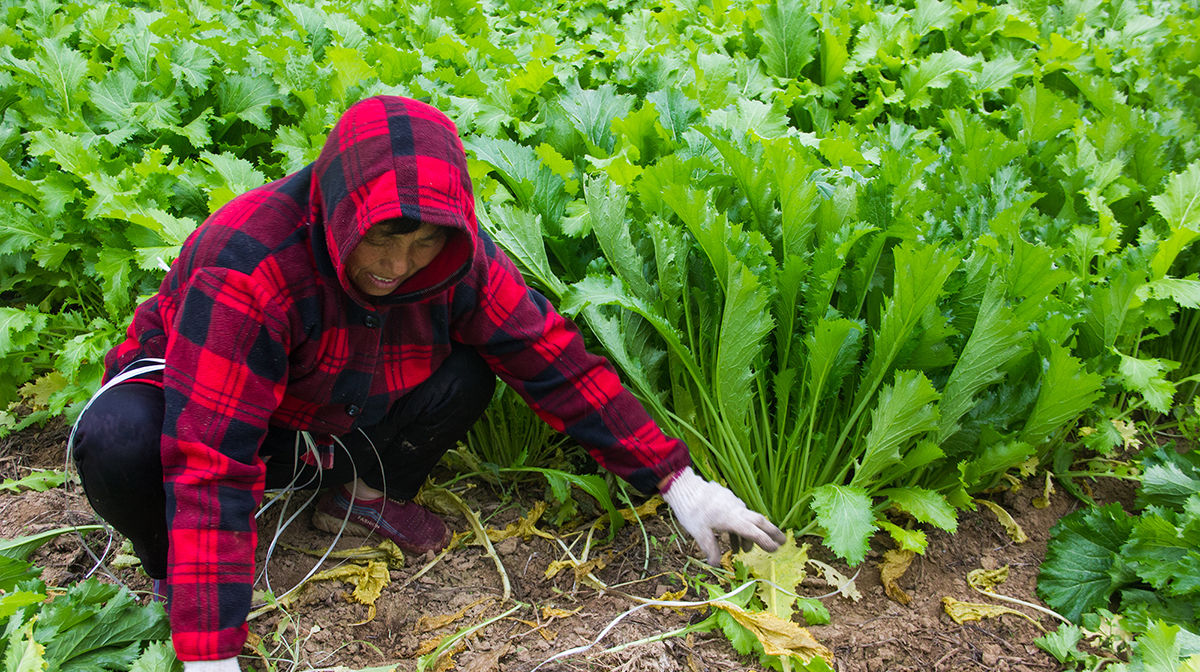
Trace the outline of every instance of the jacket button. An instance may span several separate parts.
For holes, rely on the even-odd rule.
[[[377,328],[380,324],[380,320],[378,316],[374,314],[369,314],[364,317],[364,323],[366,327],[371,328]]]
[[[346,414],[352,417],[356,416],[363,410],[359,406],[352,404],[347,405],[345,410]]]

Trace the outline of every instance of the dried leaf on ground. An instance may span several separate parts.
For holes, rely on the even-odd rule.
[[[810,558],[808,564],[815,567],[821,571],[822,577],[825,583],[834,588],[842,595],[856,602],[862,600],[862,595],[858,589],[854,580],[846,576],[828,564],[818,560]]]
[[[503,643],[500,647],[486,653],[478,655],[462,668],[463,672],[492,672],[500,669],[499,660],[511,650],[511,644],[507,643]]]
[[[1022,528],[1004,508],[994,502],[984,499],[975,499],[976,502],[985,506],[994,513],[999,521],[1005,529],[1009,537],[1013,542],[1018,544],[1027,542],[1028,538]]]
[[[1004,606],[960,601],[954,598],[947,596],[942,599],[944,610],[950,618],[960,625],[970,621],[979,621],[984,619],[997,617],[1008,614],[1019,616],[1028,620],[1035,625],[1044,630],[1040,624],[1033,618],[1019,611]]]
[[[1009,576],[1009,565],[994,570],[980,569],[973,570],[968,573],[967,581],[970,586],[978,591],[985,593],[994,593],[996,587],[1006,582]]]
[[[481,604],[492,601],[495,598],[489,597],[483,597],[467,605],[456,612],[448,614],[432,615],[428,615],[419,617],[415,626],[416,632],[428,632],[445,627],[463,618],[468,611]]]
[[[347,549],[333,551],[328,553],[328,557],[332,559],[344,559],[357,562],[364,561],[380,560],[385,561],[390,568],[395,569],[403,568],[405,564],[405,557],[403,552],[392,540],[385,539],[375,546],[365,545]],[[327,549],[310,549],[286,546],[285,548],[316,557],[325,557]]]
[[[725,601],[720,600],[710,603],[714,608],[718,608],[728,613],[741,625],[754,634],[763,647],[765,654],[777,656],[797,656],[806,663],[816,657],[822,657],[832,665],[834,660],[832,651],[822,645],[804,628],[789,620],[782,619],[768,612],[752,612]]]
[[[375,617],[376,609],[375,603],[381,595],[383,589],[391,581],[387,563],[380,561],[373,560],[364,565],[356,564],[347,564],[325,570],[314,575],[310,581],[331,580],[339,580],[353,585],[354,589],[350,595],[353,600],[369,607],[368,618],[363,622],[369,622]]]
[[[555,536],[536,527],[537,523],[545,511],[547,504],[543,501],[538,501],[531,508],[527,515],[508,525],[502,531],[491,528],[486,529],[487,535],[491,542],[496,543],[512,537],[521,537],[524,541],[536,536],[553,540]],[[482,546],[482,540],[477,540],[473,542]]]
[[[906,572],[915,556],[914,551],[903,549],[893,549],[885,552],[883,561],[880,565],[880,580],[888,597],[901,604],[908,605],[911,601],[911,597],[898,585],[898,581]]]

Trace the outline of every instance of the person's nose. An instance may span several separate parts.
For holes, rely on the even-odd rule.
[[[389,278],[396,278],[404,276],[411,264],[407,254],[391,254],[384,258],[385,267]]]

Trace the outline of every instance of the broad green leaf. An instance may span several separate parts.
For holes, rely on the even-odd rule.
[[[532,274],[543,287],[557,298],[561,298],[567,286],[552,272],[542,237],[542,230],[539,217],[527,211],[501,205],[487,206],[478,202],[476,213],[481,228],[491,234],[497,242],[527,273]]]
[[[952,533],[957,530],[957,519],[955,511],[941,494],[919,487],[887,488],[878,492],[879,496],[886,497],[894,507],[911,515],[920,522],[929,524]]]
[[[762,58],[769,74],[785,79],[799,78],[803,67],[813,60],[818,46],[817,21],[808,11],[805,3],[800,0],[772,0],[761,7],[762,17],[762,29],[760,34],[764,45]]]
[[[236,73],[227,77],[217,84],[216,89],[219,110],[222,116],[241,119],[261,129],[267,129],[271,125],[266,109],[279,95],[279,91],[273,81],[268,76]]]
[[[812,491],[811,507],[816,514],[817,522],[826,532],[825,544],[853,567],[865,558],[870,538],[876,528],[871,500],[865,489],[859,487],[825,484]]]
[[[1167,239],[1160,241],[1151,265],[1152,279],[1159,279],[1166,275],[1184,248],[1200,238],[1200,160],[1191,164],[1186,170],[1172,175],[1164,191],[1152,197],[1151,202],[1160,215],[1168,222],[1171,232]]]
[[[46,85],[49,90],[55,93],[59,106],[69,116],[72,112],[72,100],[77,93],[87,74],[88,60],[80,53],[56,39],[46,38],[39,42],[40,52],[34,57],[38,68],[36,73]]]
[[[1200,567],[1200,525],[1190,525],[1179,527],[1165,516],[1165,511],[1152,507],[1134,520],[1133,529],[1128,540],[1121,548],[1123,559],[1138,575],[1156,589],[1167,595],[1183,596],[1200,594],[1200,576],[1196,572]],[[1197,504],[1200,504],[1200,495],[1193,495]]]
[[[1117,503],[1100,508],[1087,508],[1067,515],[1053,527],[1044,562],[1038,575],[1037,594],[1052,608],[1073,622],[1077,622],[1083,613],[1107,605],[1109,597],[1120,585],[1114,571],[1120,549],[1132,533],[1133,523]]]
[[[774,325],[769,310],[771,296],[768,288],[763,286],[755,275],[746,266],[738,266],[731,270],[716,348],[716,370],[714,382],[715,397],[722,412],[722,419],[744,442],[749,440],[745,430],[753,397],[752,383],[756,377],[766,338]]]
[[[1066,348],[1058,345],[1050,345],[1051,352],[1041,379],[1036,402],[1026,421],[1020,437],[1022,441],[1037,446],[1062,429],[1099,399],[1102,392],[1103,376],[1087,371],[1082,363],[1070,354]]]
[[[249,162],[228,152],[218,154],[204,152],[200,155],[212,167],[213,172],[209,177],[212,187],[209,197],[208,206],[211,211],[215,211],[238,195],[251,189],[259,187],[267,182],[266,177]]]
[[[634,295],[645,301],[653,301],[654,297],[643,271],[643,259],[634,246],[629,230],[629,219],[627,214],[628,194],[618,185],[602,177],[594,179],[585,179],[584,192],[595,235],[607,259],[621,279]]]
[[[567,119],[586,141],[590,152],[599,158],[605,158],[613,152],[617,139],[611,128],[614,119],[626,117],[632,108],[634,97],[618,93],[612,84],[605,84],[596,89],[582,89],[575,85],[569,86],[557,102]]]
[[[1136,358],[1114,351],[1120,358],[1117,379],[1128,389],[1141,394],[1151,408],[1160,413],[1167,413],[1171,409],[1176,384],[1166,378],[1166,374],[1179,367],[1179,363],[1159,358]]]
[[[865,451],[855,470],[852,484],[866,487],[885,470],[901,463],[900,449],[910,440],[922,433],[933,431],[937,426],[937,410],[934,404],[940,396],[923,374],[913,371],[897,371],[893,385],[884,387],[879,395],[877,404],[871,416],[871,428],[865,439]]]
[[[1186,279],[1166,277],[1153,280],[1138,288],[1138,295],[1140,299],[1154,298],[1170,300],[1185,308],[1200,308],[1200,281],[1193,277],[1185,278]]]
[[[977,405],[976,395],[985,388],[1000,381],[1007,364],[1024,350],[1021,345],[1025,326],[1013,316],[1012,311],[1005,306],[999,280],[993,279],[988,285],[969,339],[963,348],[946,383],[943,393],[943,401],[939,404],[940,418],[937,436],[939,442],[944,442],[960,429],[959,420]]]
[[[921,60],[917,65],[906,68],[901,76],[901,83],[909,106],[914,109],[920,109],[929,105],[933,101],[928,90],[946,88],[950,83],[953,75],[968,72],[978,59],[964,55],[951,49],[946,51],[935,53]]]
[[[817,412],[820,403],[835,394],[844,378],[856,363],[862,347],[863,327],[860,323],[845,319],[833,320],[821,319],[805,337],[808,376],[806,380],[808,402],[813,413]]]
[[[736,553],[733,558],[747,567],[751,576],[763,580],[756,584],[756,591],[770,613],[784,619],[791,619],[795,610],[796,596],[787,592],[795,593],[806,575],[805,567],[808,561],[807,545],[798,545],[795,539],[789,536],[789,540],[774,552],[769,553],[758,547]]]

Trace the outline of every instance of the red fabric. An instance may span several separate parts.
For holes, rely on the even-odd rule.
[[[166,409],[161,446],[168,503],[170,612],[175,649],[182,660],[223,659],[239,654],[245,638],[257,539],[253,515],[262,498],[265,468],[257,452],[268,425],[332,436],[379,422],[392,403],[429,377],[449,354],[452,341],[474,346],[500,377],[515,388],[548,423],[578,439],[603,466],[650,493],[662,477],[690,462],[683,442],[663,435],[604,359],[587,353],[576,327],[524,283],[515,266],[477,226],[471,185],[456,128],[442,113],[424,103],[397,97],[376,97],[356,104],[338,121],[314,165],[236,198],[210,217],[188,239],[156,295],[138,307],[126,341],[109,353],[106,362],[109,378],[137,357],[165,357],[163,382]],[[345,261],[371,224],[400,216],[452,230],[440,257],[385,298],[372,299],[359,293],[346,277]]]

